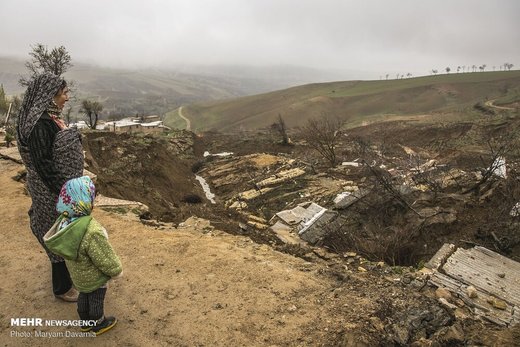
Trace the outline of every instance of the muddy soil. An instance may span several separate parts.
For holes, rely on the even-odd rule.
[[[0,293],[0,344],[4,346],[85,346],[89,345],[152,346],[174,345],[179,346],[361,346],[416,345],[454,345],[514,346],[520,334],[518,329],[504,329],[464,316],[457,316],[439,305],[433,297],[433,289],[423,285],[413,271],[401,269],[399,273],[394,269],[365,262],[359,257],[353,257],[348,268],[341,257],[319,249],[309,249],[304,259],[278,252],[267,246],[256,244],[246,237],[229,235],[212,227],[202,219],[190,219],[184,228],[167,227],[161,230],[143,225],[133,213],[125,215],[95,209],[94,215],[108,230],[112,244],[123,261],[124,277],[110,282],[106,303],[106,313],[117,316],[120,322],[114,329],[94,339],[69,336],[77,331],[73,328],[53,327],[12,327],[9,319],[20,317],[40,317],[44,319],[67,320],[77,319],[75,305],[58,301],[51,296],[48,260],[29,229],[27,211],[31,203],[23,184],[12,179],[22,168],[19,164],[0,159],[0,217],[8,229],[4,228],[5,246],[0,256],[0,268],[3,278]],[[36,337],[35,332],[54,333],[55,337]],[[32,334],[29,338],[18,335],[24,332]],[[364,267],[367,271],[358,270],[358,266]]]
[[[285,247],[272,231],[246,227],[244,215],[251,214],[267,220],[282,209],[295,207],[299,203],[311,200],[328,208],[334,208],[333,199],[340,190],[334,185],[336,180],[350,181],[371,191],[366,200],[346,211],[337,211],[347,219],[357,221],[354,226],[356,230],[391,228],[397,234],[406,232],[406,242],[400,242],[403,248],[395,251],[399,256],[351,244],[352,239],[342,240],[337,234],[322,244],[341,253],[352,248],[374,261],[382,260],[395,265],[415,265],[426,262],[446,241],[461,246],[481,245],[520,261],[520,221],[510,216],[511,209],[520,199],[519,169],[515,166],[520,157],[518,151],[507,151],[509,174],[508,180],[495,180],[480,191],[466,192],[476,181],[477,174],[489,165],[490,156],[489,141],[505,134],[515,134],[520,127],[520,122],[514,116],[491,119],[480,119],[472,123],[423,123],[396,121],[350,129],[337,148],[341,161],[364,160],[354,142],[361,140],[384,151],[384,163],[396,178],[407,173],[416,165],[435,159],[436,165],[435,176],[451,175],[451,170],[462,170],[465,174],[446,187],[414,192],[405,196],[412,209],[392,209],[395,199],[374,188],[377,184],[368,170],[362,168],[340,167],[332,169],[295,133],[291,135],[293,145],[281,145],[277,135],[268,130],[223,134],[212,132],[197,135],[184,131],[167,136],[135,135],[104,133],[87,133],[85,144],[89,169],[97,174],[100,191],[106,195],[143,202],[151,208],[148,217],[177,225],[192,215],[207,218],[217,227],[233,234],[250,236],[255,242],[266,244],[297,254],[302,253],[293,247]],[[258,199],[248,201],[248,207],[239,213],[226,207],[241,192],[255,188],[256,182],[278,171],[292,159],[291,167],[298,167],[307,171],[304,176],[287,182]],[[216,196],[217,204],[210,204],[195,177],[195,172],[206,178]],[[218,179],[232,183],[216,185],[209,173],[220,170],[229,166]],[[233,152],[231,158],[203,157],[205,151],[212,153]],[[417,218],[418,214],[427,216],[438,213],[448,218]],[[382,211],[389,215],[385,219],[372,217]],[[404,151],[405,146],[416,153],[413,158]],[[194,203],[189,197],[197,196],[202,203]]]

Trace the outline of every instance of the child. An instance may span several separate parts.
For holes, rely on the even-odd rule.
[[[95,327],[82,327],[82,331],[91,331],[98,335],[110,330],[117,322],[116,317],[105,317],[103,307],[108,281],[112,278],[122,273],[122,264],[109,243],[106,231],[96,220],[91,217],[95,195],[95,187],[91,179],[87,175],[67,181],[61,189],[56,208],[61,215],[44,237],[45,244],[51,251],[63,257],[70,273],[73,284],[79,291],[77,310],[81,320],[96,320]]]

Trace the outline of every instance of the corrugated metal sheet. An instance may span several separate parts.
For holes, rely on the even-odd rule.
[[[508,326],[520,323],[520,263],[514,261],[488,249],[478,246],[471,249],[459,248],[453,251],[453,245],[445,244],[434,257],[429,261],[431,272],[430,282],[437,286],[446,288],[466,303],[476,315],[500,325]],[[470,298],[468,294],[468,286],[472,286],[476,289],[477,295]],[[495,306],[498,302],[506,303],[505,307]]]
[[[505,301],[510,304],[520,307],[520,263],[514,261],[499,254],[485,248],[478,246],[468,250],[461,248],[457,249],[447,260],[443,267],[444,272],[452,277],[457,279],[464,283],[473,285],[475,288],[480,289]]]

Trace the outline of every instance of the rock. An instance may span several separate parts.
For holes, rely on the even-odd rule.
[[[458,308],[454,310],[454,315],[457,320],[463,320],[468,319],[468,315],[462,309]]]
[[[357,255],[357,253],[355,252],[346,252],[345,254],[344,252],[344,257],[356,257]]]
[[[464,307],[465,305],[464,301],[458,298],[456,298],[452,301],[459,307]]]
[[[468,286],[466,290],[466,292],[469,298],[477,298],[478,296],[478,294],[476,288],[473,286]]]
[[[370,317],[370,322],[373,328],[380,332],[384,331],[384,325],[382,321],[377,317],[373,316],[374,317]]]
[[[394,324],[392,327],[395,334],[393,338],[395,342],[399,343],[401,345],[406,345],[409,339],[409,331],[405,327]]]
[[[287,310],[287,311],[291,312],[295,312],[297,309],[298,308],[294,305],[292,305],[288,307]]]
[[[495,308],[502,310],[506,310],[507,306],[507,303],[504,301],[494,297],[489,297],[487,300],[487,302],[493,306]]]
[[[248,222],[247,220],[247,225],[248,225],[255,228],[259,230],[264,230],[270,227],[269,226],[269,225],[253,221],[254,220],[249,220]]]
[[[452,296],[449,290],[445,288],[439,287],[435,292],[437,298],[443,298],[447,300],[449,300],[453,297]]]
[[[360,272],[366,272],[368,271],[364,268],[360,266],[358,268],[359,273]]]
[[[455,323],[455,324],[449,327],[446,332],[442,338],[442,341],[450,345],[456,345],[460,343],[464,342],[464,333],[459,323]]]
[[[428,347],[432,346],[432,341],[423,337],[418,340],[414,342],[409,346],[413,347]]]
[[[454,310],[458,308],[456,305],[450,303],[444,298],[439,298],[438,300],[441,305],[446,308],[450,310]]]

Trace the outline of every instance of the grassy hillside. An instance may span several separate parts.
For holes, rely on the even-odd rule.
[[[443,111],[458,111],[471,107],[478,102],[496,98],[518,100],[520,91],[520,71],[486,72],[430,76],[399,80],[353,81],[311,84],[263,94],[239,98],[222,102],[198,103],[183,108],[183,114],[191,120],[192,129],[200,131],[214,129],[223,131],[243,128],[252,129],[268,126],[275,121],[280,113],[288,126],[293,127],[304,124],[307,120],[324,114],[343,118],[351,125],[358,125],[368,118],[373,120],[393,116],[408,116]],[[179,124],[178,120],[174,120],[176,113],[172,112],[166,120],[172,124]]]
[[[165,69],[127,70],[106,68],[74,62],[74,66],[64,75],[68,79],[74,81],[74,96],[77,98],[70,103],[79,107],[79,100],[86,98],[96,99],[102,102],[104,106],[103,116],[118,115],[132,115],[136,113],[155,114],[161,115],[182,105],[201,101],[220,100],[261,93],[304,83],[302,80],[311,81],[320,80],[309,78],[319,75],[320,71],[307,71],[300,68],[275,68],[253,69],[249,67],[224,68],[220,67],[206,67],[198,70],[194,67],[187,67],[176,69]],[[19,59],[0,57],[0,81],[8,95],[17,95],[23,93],[24,89],[18,83],[19,77],[27,73],[23,60]]]

